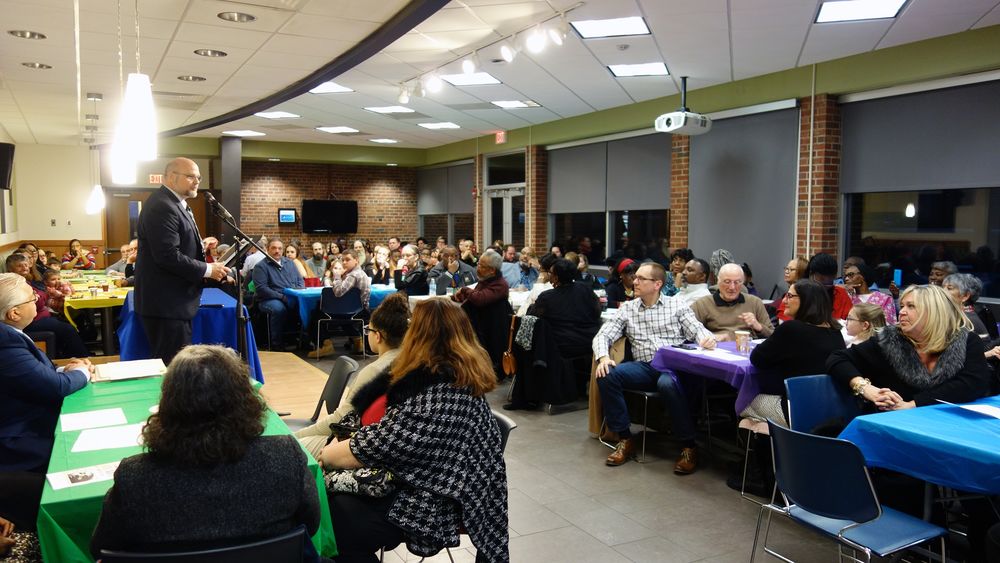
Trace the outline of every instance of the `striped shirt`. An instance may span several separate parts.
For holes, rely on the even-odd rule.
[[[659,348],[680,343],[686,340],[698,342],[713,335],[697,320],[691,309],[685,304],[661,294],[657,302],[652,307],[646,307],[641,299],[636,299],[622,303],[615,318],[605,322],[593,341],[592,346],[595,358],[607,357],[609,348],[614,341],[623,336],[627,336],[631,343],[633,358],[638,361],[650,362]]]

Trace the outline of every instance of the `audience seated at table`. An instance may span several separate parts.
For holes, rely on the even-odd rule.
[[[425,270],[429,272],[433,267],[437,265],[439,253],[437,249],[433,249],[426,247],[423,249],[417,249]]]
[[[844,286],[847,290],[853,304],[868,303],[878,305],[884,312],[887,324],[896,324],[896,307],[893,299],[889,294],[871,290],[870,286],[876,281],[876,274],[875,270],[864,264],[846,266],[844,273]]]
[[[748,263],[743,262],[741,265],[742,271],[743,269],[745,279],[744,286],[746,289],[748,294],[753,295],[759,297],[758,292],[754,283],[753,282],[753,276],[752,271]]]
[[[806,277],[806,272],[808,265],[808,261],[801,257],[797,257],[790,260],[783,270],[783,281],[790,287],[797,281]],[[786,301],[782,298],[774,303],[777,314],[777,318],[780,323],[791,319],[791,316],[785,314],[784,309]]]
[[[452,299],[457,302],[478,308],[483,308],[500,301],[506,301],[509,294],[509,287],[505,279],[500,275],[499,268],[501,264],[501,256],[494,252],[489,250],[480,257],[477,268],[477,273],[479,280],[475,287],[462,287],[452,295]]]
[[[550,282],[552,275],[550,270],[559,257],[552,253],[547,253],[540,258],[538,267],[539,275],[531,289],[527,297],[518,309],[516,314],[522,317],[526,314],[531,305],[535,302],[540,294],[553,288],[553,284]]]
[[[732,253],[726,249],[721,248],[712,252],[708,261],[710,266],[709,279],[710,289],[714,292],[718,292],[718,278],[720,270],[726,264],[736,263]],[[742,290],[745,294],[747,289],[743,286]]]
[[[429,294],[428,275],[421,260],[415,246],[408,244],[401,249],[401,255],[394,273],[394,282],[396,289],[412,296]]]
[[[57,317],[62,318],[64,314],[64,306],[65,298],[73,296],[74,291],[71,284],[62,281],[60,271],[56,270],[47,270],[43,275],[43,280],[48,297],[48,301],[47,305],[52,314]]]
[[[885,312],[880,306],[869,303],[860,303],[853,306],[843,324],[843,334],[846,345],[851,346],[859,344],[869,339],[886,326]]]
[[[63,255],[61,265],[63,269],[88,270],[93,270],[96,266],[96,261],[94,254],[85,250],[80,240],[76,239],[72,239],[69,244],[69,251]]]
[[[975,305],[982,291],[982,280],[970,274],[956,273],[947,276],[942,282],[942,286],[960,307],[972,325],[972,331],[985,340],[990,340],[990,334],[984,322],[976,312]]]
[[[392,364],[384,418],[362,427],[349,439],[333,442],[321,452],[325,469],[375,468],[390,473],[397,484],[384,498],[339,493],[329,496],[338,549],[337,562],[377,561],[376,551],[406,542],[409,552],[428,557],[448,546],[459,546],[459,533],[467,533],[481,561],[508,562],[507,486],[500,431],[484,394],[496,387],[496,379],[485,351],[475,342],[467,316],[447,299],[428,299],[417,304],[399,354]]]
[[[721,267],[718,274],[718,282],[719,292],[700,298],[690,305],[697,319],[720,341],[732,341],[736,330],[749,330],[752,338],[769,337],[774,330],[762,301],[758,297],[743,293],[744,274],[740,264],[728,263]]]
[[[529,247],[524,247],[519,255],[519,276],[517,282],[509,287],[515,289],[527,291],[532,288],[539,275],[537,267],[537,260],[533,250]]]
[[[845,286],[833,284],[838,270],[837,263],[833,256],[825,253],[819,253],[810,258],[807,266],[806,277],[823,285],[830,293],[832,301],[834,318],[841,320],[845,319],[853,304]]]
[[[33,267],[40,278],[49,268],[47,256],[44,250],[39,249],[34,243],[26,242],[18,246],[17,251],[26,254],[33,265]]]
[[[463,239],[459,241],[460,259],[462,262],[474,268],[477,265],[478,257],[475,251],[475,242],[471,239]]]
[[[687,339],[711,350],[716,344],[715,338],[696,318],[691,308],[660,293],[666,273],[662,265],[650,262],[640,265],[635,277],[636,299],[622,304],[614,318],[604,323],[591,345],[597,366],[596,375],[608,429],[620,438],[615,450],[606,460],[607,465],[616,466],[624,464],[634,456],[635,446],[630,430],[630,420],[623,393],[624,388],[660,392],[671,417],[673,435],[682,445],[681,455],[674,467],[675,474],[690,474],[697,467],[697,446],[695,440],[695,427],[687,397],[672,371],[659,372],[650,364],[658,348],[682,343]],[[631,344],[634,361],[617,365],[609,356],[610,345],[624,335]]]
[[[371,287],[370,278],[363,272],[358,258],[353,250],[342,251],[340,260],[334,263],[342,264],[342,272],[335,268],[330,270],[329,275],[324,280],[324,285],[332,288],[335,296],[339,298],[355,287],[360,291],[362,305],[367,311]]]
[[[634,287],[634,277],[639,267],[639,263],[629,258],[624,258],[611,269],[610,278],[606,285],[606,289],[608,304],[608,308],[618,308],[623,303],[631,300],[635,298]]]
[[[436,294],[441,295],[447,294],[449,287],[456,291],[462,288],[477,283],[479,279],[475,267],[460,260],[458,250],[453,246],[445,246],[440,252],[440,261],[428,271],[428,279],[436,281]]]
[[[306,454],[292,436],[262,436],[265,426],[265,404],[251,387],[246,366],[233,351],[221,346],[191,345],[181,350],[171,362],[163,380],[158,412],[150,416],[142,432],[147,452],[124,459],[115,472],[114,483],[105,496],[102,512],[91,541],[91,553],[99,559],[101,549],[161,552],[197,550],[234,545],[274,537],[304,524],[309,536],[318,530],[321,515],[316,481],[306,466]],[[318,556],[306,538],[307,561],[315,561]]]
[[[372,284],[383,285],[388,285],[393,278],[394,265],[389,258],[389,250],[387,246],[378,245],[374,247],[374,253],[373,260],[364,268],[365,274],[369,276]]]
[[[320,242],[313,242],[311,246],[311,257],[306,262],[306,266],[311,272],[310,277],[322,278],[326,272],[327,260],[324,254],[324,245]]]
[[[129,244],[126,243],[120,246],[120,258],[105,269],[105,274],[112,276],[119,276],[123,277],[125,274],[125,268],[129,252]]]
[[[253,270],[253,280],[255,287],[254,305],[269,316],[270,342],[271,348],[281,350],[283,342],[283,332],[289,316],[288,297],[282,292],[286,288],[300,288],[304,287],[304,281],[292,261],[283,255],[284,245],[280,239],[272,239],[267,247],[269,256],[275,260],[262,260]],[[280,262],[280,268],[275,262]]]
[[[577,282],[582,284],[593,290],[605,290],[604,286],[599,279],[588,271],[590,265],[589,258],[584,254],[572,253],[575,259],[567,257],[570,261],[575,263],[578,273]],[[539,275],[541,275],[541,271],[539,268]]]
[[[370,245],[366,239],[361,238],[354,241],[352,247],[361,266],[363,268],[371,262],[372,252]]]
[[[670,260],[667,272],[666,282],[661,292],[668,297],[675,295],[683,286],[682,277],[686,264],[695,258],[694,252],[687,248],[679,248],[670,253],[669,260]]]
[[[339,256],[343,249],[343,248],[338,241],[333,241],[327,244],[326,253],[326,257],[328,261],[329,261]]]
[[[36,296],[36,307],[33,319],[25,329],[28,333],[37,332],[52,332],[55,336],[55,358],[88,357],[90,353],[76,329],[68,323],[53,317],[48,306],[49,297],[43,281],[33,279],[35,273],[28,258],[24,254],[14,253],[7,257],[5,264],[8,272],[20,275],[30,286]]]
[[[294,266],[300,277],[304,279],[308,277],[312,277],[312,271],[299,256],[298,248],[293,244],[288,244],[284,250],[284,256],[294,264]]]
[[[928,284],[942,286],[945,278],[948,276],[958,273],[958,267],[953,261],[937,261],[932,263],[931,263],[927,278]]]
[[[400,251],[403,245],[403,244],[400,238],[396,236],[392,236],[387,239],[387,246],[390,252],[390,257],[392,256],[393,252]]]
[[[672,298],[685,305],[689,306],[700,298],[712,295],[708,285],[708,273],[710,270],[710,266],[705,260],[698,258],[693,258],[686,263],[680,277],[681,284]]]
[[[259,251],[252,244],[244,260],[240,274],[248,283],[252,278],[252,274],[253,270],[258,263],[266,258],[267,254]],[[266,250],[269,244],[267,236],[262,236],[258,242],[259,246]]]

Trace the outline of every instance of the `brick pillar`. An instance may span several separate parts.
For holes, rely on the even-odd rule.
[[[671,248],[683,248],[688,247],[689,181],[689,169],[690,137],[683,135],[671,135],[672,144],[671,157],[669,244]]]
[[[815,126],[812,132],[813,147],[812,186],[810,191],[809,164],[812,99],[807,97],[800,100],[800,149],[795,246],[796,255],[807,258],[821,252],[837,256],[839,209],[839,183],[841,148],[841,125],[839,107],[834,96],[825,94],[815,96]]]
[[[525,208],[526,217],[525,234],[525,244],[541,255],[549,248],[547,219],[548,219],[547,199],[548,177],[548,151],[541,146],[533,145],[526,148],[526,169]]]
[[[486,241],[485,238],[483,212],[483,192],[484,158],[482,154],[477,154],[474,159],[474,191],[473,198],[474,226],[473,235],[478,251],[482,252],[491,241]]]

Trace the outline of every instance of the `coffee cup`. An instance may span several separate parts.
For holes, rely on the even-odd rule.
[[[751,335],[749,331],[741,330],[737,330],[735,333],[736,348],[739,353],[747,354],[750,350],[750,339]]]

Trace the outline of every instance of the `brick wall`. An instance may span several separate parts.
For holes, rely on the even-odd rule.
[[[548,151],[541,146],[533,145],[526,148],[526,156],[525,225],[525,245],[534,249],[538,252],[549,247],[548,234],[548,217],[547,200],[548,178]]]
[[[484,189],[483,180],[485,160],[482,154],[477,154],[474,159],[474,168],[473,223],[474,240],[479,251],[481,252],[493,241],[486,241],[484,232],[483,203],[482,198]]]
[[[474,238],[475,228],[475,218],[473,213],[466,214],[454,214],[454,230],[455,240],[450,242],[457,245],[458,240],[463,239]]]
[[[325,243],[337,236],[343,236],[347,239],[366,238],[373,244],[383,243],[391,236],[398,236],[406,240],[414,240],[417,234],[416,195],[416,175],[413,169],[393,167],[246,161],[242,162],[241,205],[240,227],[250,235],[278,235],[287,243],[297,238],[304,247],[317,240]],[[279,226],[277,222],[277,208],[295,208],[300,215],[302,199],[328,199],[357,200],[359,209],[358,232],[316,235],[301,233],[301,223]]]
[[[800,151],[795,243],[796,255],[806,257],[823,251],[836,256],[838,247],[839,193],[839,183],[841,148],[841,131],[839,107],[833,95],[818,95],[815,99],[815,126],[813,133],[812,189],[809,188],[809,152],[812,98],[801,98],[800,103]],[[811,191],[811,211],[809,201]]]
[[[672,144],[671,157],[670,201],[669,222],[669,247],[674,248],[681,248],[688,247],[689,181],[690,136],[680,135],[671,135]]]
[[[421,234],[427,241],[429,245],[434,245],[437,237],[442,236],[447,238],[448,226],[448,214],[440,215],[427,215],[423,216],[423,230]]]

